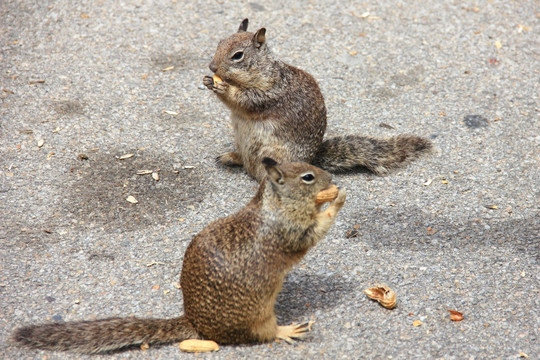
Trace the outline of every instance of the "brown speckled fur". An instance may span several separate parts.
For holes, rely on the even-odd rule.
[[[255,197],[238,213],[211,223],[194,238],[187,248],[184,258],[181,279],[185,315],[169,320],[159,319],[113,318],[104,320],[31,325],[16,329],[11,339],[18,344],[40,349],[86,353],[102,353],[144,343],[153,344],[171,343],[189,338],[200,338],[213,340],[222,343],[244,343],[267,342],[277,338],[290,341],[295,338],[302,338],[310,329],[311,322],[287,326],[278,326],[274,312],[274,305],[286,274],[328,231],[345,201],[345,192],[341,189],[338,196],[324,211],[316,201],[317,193],[331,184],[331,174],[306,163],[289,163],[278,166],[272,159],[264,159],[264,167],[268,175],[261,184]]]
[[[330,171],[341,171],[364,167],[377,174],[382,175],[432,149],[432,144],[428,139],[411,135],[404,135],[383,139],[364,136],[351,136],[337,137],[323,140],[326,129],[326,109],[323,96],[314,78],[304,71],[273,58],[265,39],[266,30],[263,28],[254,33],[247,32],[248,21],[246,18],[240,25],[238,32],[220,42],[209,68],[224,81],[215,83],[211,76],[204,76],[203,84],[216,93],[218,97],[231,111],[231,117],[234,129],[237,152],[227,153],[218,158],[222,164],[244,166],[248,173],[260,181],[265,173],[260,161],[265,157],[271,157],[281,162],[292,161],[302,161],[314,164]],[[242,54],[241,59],[234,59],[235,54]]]
[[[199,338],[198,334],[184,315],[180,317],[168,320],[158,319],[121,318],[111,318],[92,321],[70,322],[63,322],[26,326],[16,329],[11,339],[18,344],[38,349],[58,351],[68,351],[91,354],[117,350],[133,345],[139,345],[144,343],[153,344],[163,344],[190,338]]]

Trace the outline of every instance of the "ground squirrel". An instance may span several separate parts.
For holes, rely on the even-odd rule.
[[[276,298],[281,289],[284,278],[294,264],[298,263],[310,248],[323,238],[333,223],[346,198],[345,191],[336,189],[331,183],[331,174],[307,163],[289,163],[278,165],[273,159],[264,158],[263,165],[267,174],[254,198],[236,214],[214,221],[193,238],[185,253],[180,281],[184,300],[184,315],[174,319],[109,318],[103,320],[32,325],[16,329],[12,338],[16,343],[40,349],[71,351],[82,353],[102,353],[141,344],[164,344],[191,338],[208,339],[227,344],[266,342],[279,338],[290,342],[297,338],[301,338],[310,330],[311,322],[286,326],[277,326],[274,308]],[[328,207],[324,208],[319,202],[321,191],[330,187],[336,190]]]
[[[334,172],[364,167],[376,174],[382,175],[432,148],[430,140],[418,136],[402,135],[384,139],[352,135],[323,139],[326,128],[326,109],[323,96],[315,79],[304,71],[289,65],[273,57],[266,43],[266,29],[262,28],[253,33],[247,32],[248,19],[244,19],[236,33],[220,41],[209,68],[216,75],[204,77],[203,84],[217,94],[218,98],[230,109],[237,151],[221,155],[217,160],[224,164],[244,166],[248,173],[260,181],[265,174],[261,159],[268,156],[280,161],[304,161]]]

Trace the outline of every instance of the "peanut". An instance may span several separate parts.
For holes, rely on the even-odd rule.
[[[330,186],[325,189],[324,189],[317,194],[316,200],[316,204],[321,204],[323,203],[332,201],[338,196],[339,190],[337,186],[333,184],[330,185]]]
[[[219,345],[215,342],[211,340],[188,339],[181,342],[179,345],[180,350],[187,352],[204,352],[219,351]]]

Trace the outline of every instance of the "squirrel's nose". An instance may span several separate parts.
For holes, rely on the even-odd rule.
[[[209,66],[210,70],[215,73],[217,70],[217,66],[215,62],[213,61],[212,61]]]

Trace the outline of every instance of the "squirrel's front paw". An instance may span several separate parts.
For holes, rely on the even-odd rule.
[[[345,189],[340,189],[337,197],[330,203],[330,207],[328,208],[332,208],[334,210],[335,214],[340,211],[344,204],[346,199],[346,193]]]
[[[317,216],[319,220],[329,220],[333,221],[343,206],[345,202],[346,196],[346,192],[344,189],[340,189],[338,194],[336,198],[331,202],[327,209],[320,212]]]
[[[208,89],[213,90],[214,85],[214,81],[212,77],[213,76],[204,76],[203,81],[203,85],[207,87]]]
[[[216,82],[212,76],[205,76],[203,79],[203,85],[205,86],[216,93],[220,94],[224,94],[227,90],[229,84],[223,81],[218,81]]]
[[[340,206],[340,208],[344,205],[346,198],[346,190],[344,189],[340,189],[338,195],[334,201],[331,203]]]
[[[215,92],[219,94],[224,94],[227,90],[229,86],[229,84],[223,81],[221,82],[214,82],[214,85],[212,89]]]

